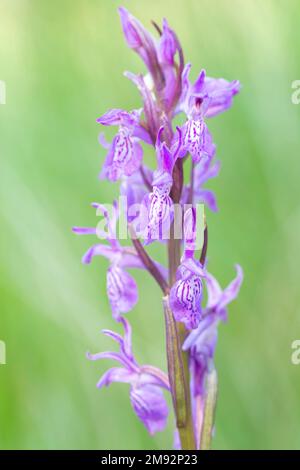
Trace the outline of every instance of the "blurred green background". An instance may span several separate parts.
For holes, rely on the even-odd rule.
[[[109,363],[86,361],[86,350],[94,352],[108,348],[112,344],[99,333],[102,327],[114,327],[105,291],[106,261],[99,258],[87,267],[80,264],[80,257],[94,239],[74,237],[70,226],[95,224],[94,212],[89,206],[90,201],[109,202],[118,194],[118,186],[96,179],[105,154],[96,140],[100,129],[94,120],[111,106],[131,109],[140,106],[139,95],[129,81],[122,76],[123,70],[144,71],[143,64],[125,46],[116,9],[120,2],[104,0],[0,0],[0,79],[7,83],[7,104],[0,105],[1,153],[0,189],[1,205],[0,287],[1,291],[0,337],[7,346],[7,365],[0,365],[0,448],[95,449],[155,449],[172,447],[173,418],[171,414],[167,431],[150,438],[143,426],[135,417],[129,403],[127,385],[116,384],[99,392],[94,385]],[[300,107],[291,103],[291,82],[300,78],[299,56],[300,46],[299,14],[300,6],[298,0],[179,0],[133,1],[122,2],[146,24],[167,17],[181,39],[187,60],[193,63],[193,77],[204,66],[209,75],[241,80],[243,89],[232,110],[210,122],[222,167],[220,178],[209,185],[217,192],[220,214],[208,214],[210,233],[209,249],[210,269],[224,285],[234,276],[233,264],[239,262],[245,270],[245,281],[239,298],[230,308],[230,323],[221,327],[216,359],[220,385],[214,447],[224,449],[257,449],[300,448],[300,366],[291,365],[291,341],[300,338],[299,267],[300,206],[299,201]],[[138,273],[140,301],[130,316],[134,329],[134,350],[139,361],[165,367],[164,334],[160,292],[145,273]]]

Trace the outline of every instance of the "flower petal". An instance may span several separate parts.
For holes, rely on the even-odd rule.
[[[162,392],[161,389],[153,385],[146,385],[139,387],[132,387],[130,393],[130,399],[134,410],[139,419],[143,422],[149,433],[152,435],[159,431],[162,431],[166,426],[168,414],[168,407]]]
[[[215,307],[219,302],[222,294],[222,290],[218,282],[215,277],[211,274],[207,272],[205,278],[207,287],[208,297],[207,305],[207,309],[211,309]]]
[[[130,358],[135,363],[136,363],[132,351],[132,329],[130,323],[126,319],[121,317],[121,321],[123,325],[124,329],[124,338],[122,346],[122,350],[126,356]]]
[[[104,133],[101,132],[98,137],[98,140],[101,146],[106,149],[108,150],[109,149],[111,145],[106,139]]]
[[[183,344],[182,350],[186,351],[192,349],[194,356],[205,352],[211,354],[213,352],[216,342],[217,327],[219,322],[219,320],[216,316],[210,315],[202,319],[199,324],[198,328],[192,331],[187,337]]]
[[[111,262],[115,259],[116,255],[115,251],[111,246],[99,244],[96,244],[89,248],[87,252],[84,255],[82,259],[82,263],[85,264],[90,264],[94,256],[103,256],[110,260]]]
[[[194,195],[194,202],[197,203],[203,203],[212,211],[217,213],[218,209],[216,198],[214,192],[209,190],[203,190],[196,191]]]
[[[184,255],[186,258],[193,257],[194,253],[196,249],[197,225],[196,216],[196,210],[194,207],[187,210],[184,215]]]
[[[122,115],[127,114],[127,115],[129,114],[125,111],[121,109],[111,109],[100,117],[98,119],[97,117],[97,122],[105,126],[113,126],[120,125],[122,121]]]
[[[118,180],[121,176],[125,175],[129,176],[135,172],[140,167],[143,153],[142,148],[132,136],[130,131],[124,127],[120,127],[118,133],[114,138],[105,160],[100,176],[101,179],[106,178],[112,181]]]
[[[222,78],[218,79],[211,78],[207,77],[203,88],[203,92],[207,94],[210,98],[209,106],[205,114],[207,118],[208,117],[212,117],[217,115],[225,111],[232,106],[232,102],[233,96],[239,92],[240,88],[240,84],[237,80],[230,82]]]
[[[146,226],[144,236],[146,244],[155,240],[165,240],[169,238],[169,230],[174,216],[173,207],[173,201],[169,195],[171,187],[171,183],[167,181],[168,174],[160,174],[160,181],[158,176],[157,178],[158,186],[153,186],[153,192],[146,196],[144,203],[147,208],[147,216],[148,220]],[[166,184],[162,183],[166,176]]]
[[[237,297],[238,294],[243,280],[243,271],[241,267],[242,266],[236,265],[236,270],[237,274],[235,279],[225,288],[220,297],[219,303],[218,307],[220,310],[224,308]]]
[[[202,69],[198,77],[192,87],[192,92],[193,94],[197,94],[202,93],[204,84],[205,82],[206,75],[206,71],[203,69]]]
[[[115,352],[106,351],[98,353],[92,354],[88,352],[86,356],[90,360],[94,361],[102,359],[109,359],[114,360],[120,363],[125,367],[128,368],[130,365],[126,358],[123,354],[116,352]]]
[[[124,368],[110,368],[109,370],[104,373],[100,379],[97,384],[97,388],[101,388],[104,386],[109,386],[112,382],[130,383],[132,382],[136,374]]]
[[[184,323],[188,329],[193,329],[198,327],[201,316],[202,283],[199,276],[193,275],[186,279],[181,279],[176,282],[171,289],[170,296],[170,307],[176,320]]]
[[[120,7],[119,12],[125,38],[129,47],[133,49],[139,49],[143,44],[141,32],[143,31],[140,30],[141,26],[140,22],[129,13],[124,7]]]
[[[107,290],[110,303],[112,308],[113,314],[117,319],[120,314],[126,313],[132,309],[137,302],[138,298],[137,286],[134,279],[124,270],[116,266],[111,266],[107,272]]]
[[[156,46],[152,36],[136,18],[127,11],[124,7],[120,7],[119,10],[123,31],[127,43],[130,48],[137,52],[146,65],[153,78],[159,88],[163,85],[163,76],[158,59]]]
[[[212,166],[211,164],[211,160],[207,159],[195,165],[194,172],[194,183],[196,188],[202,185],[210,179],[215,178],[219,174],[221,163],[220,161],[216,161]]]
[[[82,227],[74,226],[73,228],[72,226],[72,231],[77,234],[82,235],[91,234],[95,235],[96,233],[96,228],[94,227]]]
[[[163,63],[170,65],[174,65],[174,57],[176,53],[177,49],[177,44],[176,37],[172,29],[169,28],[168,23],[165,18],[163,21],[163,30],[161,35],[159,48],[160,54],[160,58]]]

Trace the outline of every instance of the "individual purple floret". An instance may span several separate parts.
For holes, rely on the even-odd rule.
[[[164,389],[169,391],[169,384],[167,376],[160,370],[152,366],[140,366],[136,361],[132,352],[131,329],[129,322],[122,317],[121,321],[124,327],[124,338],[112,331],[103,329],[103,333],[119,343],[120,348],[120,352],[103,352],[96,354],[88,354],[88,358],[92,360],[105,359],[110,359],[115,360],[120,363],[121,367],[114,367],[109,369],[100,379],[97,385],[98,388],[109,385],[114,382],[121,382],[130,384],[130,400],[133,408],[137,416],[143,423],[151,435],[164,429],[166,425],[168,416],[168,407],[162,391]]]
[[[141,144],[139,143],[140,139],[144,139],[145,141],[149,141],[149,137],[146,131],[139,124],[141,111],[134,111],[130,113],[119,109],[113,109],[96,120],[97,122],[105,126],[119,126],[119,129],[111,144],[107,143],[103,136],[100,134],[100,142],[108,151],[104,165],[99,178],[106,178],[111,181],[115,181],[124,175],[129,176],[136,172],[139,168],[142,162],[143,152]]]
[[[121,21],[125,38],[129,47],[136,51],[140,56],[149,70],[157,86],[161,87],[163,80],[157,54],[156,42],[152,36],[136,18],[128,12],[125,8],[121,7],[119,10]]]
[[[166,20],[163,21],[163,27],[161,33],[160,39],[156,40],[141,24],[138,20],[129,13],[125,8],[121,7],[119,11],[125,38],[129,47],[137,52],[146,65],[153,83],[153,87],[158,93],[164,104],[165,110],[168,111],[175,105],[181,90],[181,74],[183,70],[183,55],[180,44],[175,33],[169,26]],[[178,55],[179,62],[178,66],[175,62],[175,55]]]
[[[109,245],[98,243],[89,248],[82,258],[83,264],[90,264],[92,260],[95,256],[102,256],[108,259],[110,263],[107,273],[107,292],[114,318],[119,319],[120,315],[128,312],[133,309],[138,300],[138,292],[136,283],[134,279],[126,270],[132,268],[145,269],[144,265],[133,246],[122,246],[117,238],[117,223],[119,215],[119,210],[116,201],[112,208],[112,214],[110,215],[105,207],[101,204],[93,203],[92,206],[97,209],[97,213],[103,215],[106,221],[106,230],[92,227],[73,227],[73,232],[80,235],[96,235],[100,238],[108,241]],[[160,263],[155,263],[157,269],[161,272],[162,276],[166,276],[166,269],[158,264]]]
[[[118,213],[118,209],[116,203],[113,209],[113,213],[110,218],[107,210],[103,205],[95,203],[92,205],[105,217],[107,225],[107,232],[98,228],[90,228],[74,227],[73,231],[78,234],[93,234],[105,239],[109,242],[109,245],[99,244],[93,245],[85,254],[82,260],[84,264],[89,264],[92,260],[94,256],[104,256],[110,261],[110,265],[107,271],[107,292],[114,318],[118,319],[120,315],[126,313],[132,309],[137,302],[138,298],[137,286],[135,280],[126,270],[128,268],[145,268],[132,247],[122,247],[117,239],[116,228]]]
[[[215,79],[207,77],[203,69],[194,84],[189,83],[189,74],[191,65],[187,63],[182,75],[182,92],[179,103],[177,107],[177,112],[183,111],[186,115],[188,119],[183,128],[185,149],[191,153],[194,162],[198,162],[204,158],[211,159],[214,155],[216,149],[211,136],[204,119],[214,116],[228,109],[232,104],[232,97],[239,92],[240,86],[238,81],[228,82],[223,79]]]
[[[229,82],[224,79],[219,79],[208,77],[207,78],[205,70],[202,70],[196,80],[193,84],[190,83],[189,76],[191,64],[187,64],[184,69],[182,76],[182,93],[177,107],[177,111],[182,111],[187,115],[188,119],[195,117],[204,117],[209,118],[217,115],[227,110],[232,106],[233,98],[240,90],[240,83],[236,80]]]
[[[201,302],[202,298],[202,280],[205,276],[205,270],[199,261],[194,258],[196,230],[196,217],[195,210],[190,208],[186,212],[184,220],[184,254],[182,258],[181,263],[177,270],[176,281],[171,290],[170,295],[170,305],[176,320],[185,324],[188,329],[193,329],[197,327],[201,318],[202,312]]]
[[[143,202],[147,209],[147,223],[145,236],[145,240],[148,242],[155,240],[162,240],[168,238],[170,225],[173,219],[173,202],[170,196],[170,192],[173,184],[172,175],[174,166],[182,145],[181,140],[181,132],[178,128],[178,139],[174,145],[173,149],[169,149],[165,142],[160,141],[164,130],[162,126],[159,131],[156,144],[157,166],[157,170],[153,173],[152,188],[152,192],[144,198]]]

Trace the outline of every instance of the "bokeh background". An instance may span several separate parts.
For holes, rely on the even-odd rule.
[[[106,0],[0,0],[0,79],[7,83],[7,104],[0,106],[1,152],[0,190],[0,286],[1,290],[0,339],[7,343],[7,365],[0,365],[0,448],[5,449],[155,449],[172,447],[173,416],[166,431],[151,438],[131,410],[126,385],[117,384],[99,392],[94,385],[109,363],[86,361],[86,350],[94,352],[108,348],[112,344],[99,333],[102,327],[114,327],[105,291],[106,260],[98,259],[89,266],[81,266],[80,257],[94,239],[75,237],[70,226],[95,224],[94,212],[89,206],[90,201],[109,202],[118,194],[118,185],[101,182],[96,178],[105,156],[97,141],[99,129],[95,119],[110,107],[134,108],[139,106],[139,94],[122,74],[125,69],[136,72],[145,70],[137,56],[125,47],[117,13],[118,2]],[[208,214],[210,233],[209,249],[210,269],[225,285],[234,275],[233,264],[239,262],[245,270],[245,280],[239,299],[230,306],[230,324],[221,326],[216,360],[220,386],[214,447],[224,449],[253,449],[300,448],[300,367],[291,364],[291,342],[300,337],[299,266],[300,205],[299,201],[300,147],[300,107],[291,103],[291,83],[300,77],[299,54],[300,49],[299,2],[294,0],[154,0],[150,2],[133,0],[122,2],[147,25],[166,16],[182,41],[187,60],[193,63],[193,77],[204,66],[209,75],[241,80],[243,89],[232,110],[210,122],[222,167],[221,176],[209,186],[216,191],[220,210],[218,214]],[[164,336],[160,292],[146,274],[138,273],[140,301],[130,316],[134,329],[134,349],[139,361],[165,367]]]

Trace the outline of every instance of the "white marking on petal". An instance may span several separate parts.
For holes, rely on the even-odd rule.
[[[149,221],[147,229],[148,229],[148,235],[150,239],[162,238],[163,228],[168,229],[171,221],[171,217],[172,201],[169,195],[171,188],[171,183],[169,183],[159,186],[154,186],[153,191],[150,196]]]
[[[192,275],[187,279],[178,281],[176,285],[176,296],[177,300],[185,311],[185,315],[184,316],[190,326],[194,328],[198,325],[200,317],[201,310],[200,309],[200,304],[202,292],[202,283],[200,277],[196,275]]]
[[[126,128],[120,128],[119,132],[116,138],[114,157],[114,163],[118,166],[123,168],[133,157],[133,143],[130,137],[130,134]]]
[[[184,140],[184,145],[187,149],[192,155],[194,157],[200,157],[203,148],[204,142],[204,120],[195,120],[191,119],[186,123],[184,137],[183,142]]]

